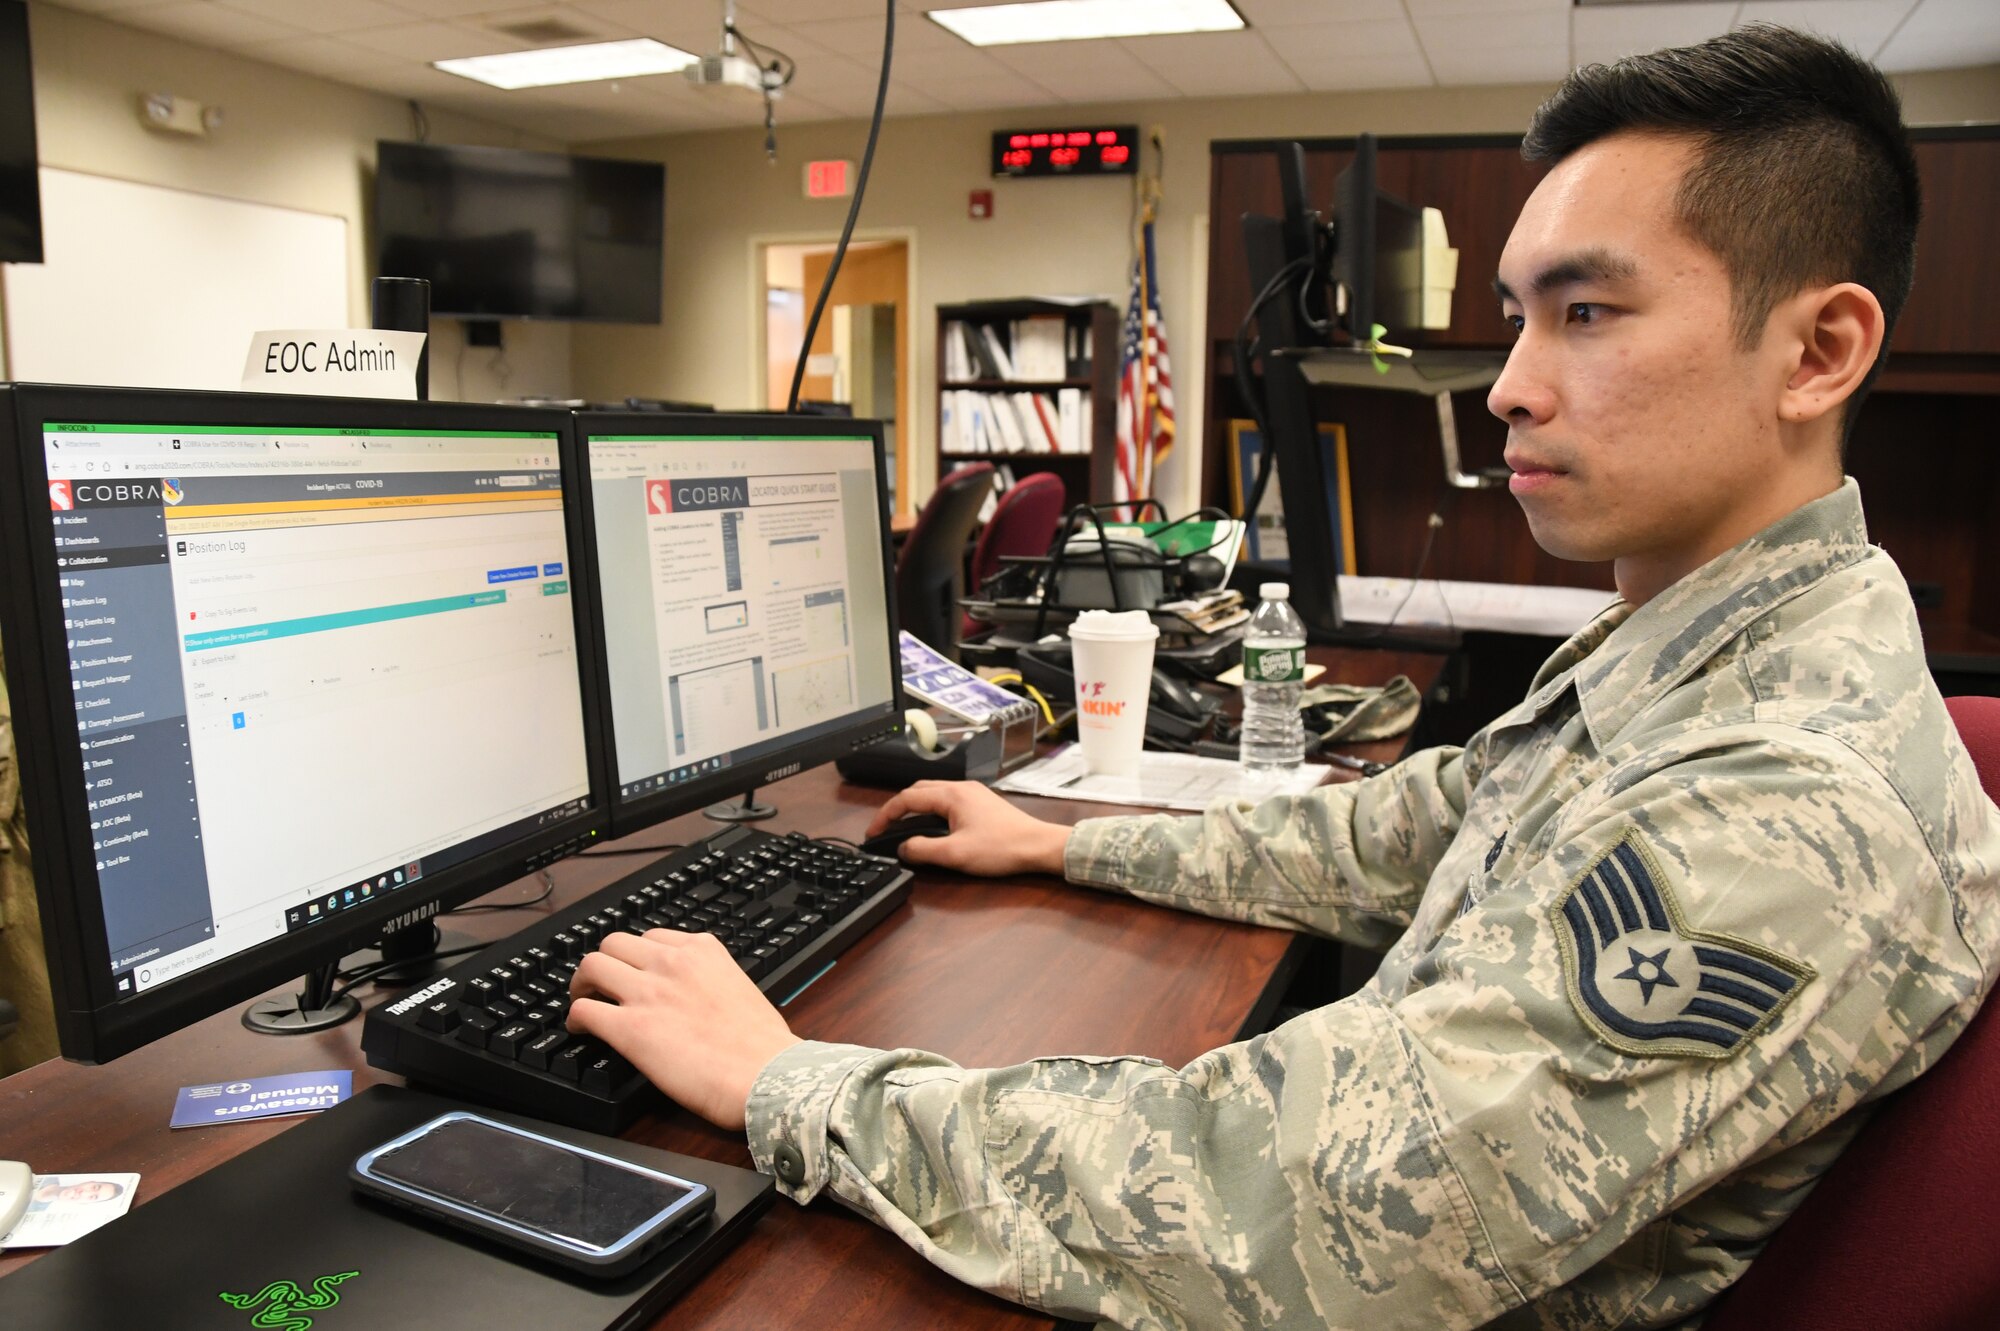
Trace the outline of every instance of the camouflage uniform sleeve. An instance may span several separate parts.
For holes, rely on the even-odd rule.
[[[1326,785],[1301,796],[1219,801],[1199,817],[1145,816],[1085,820],[1067,842],[1065,874],[1074,883],[1125,890],[1141,898],[1200,913],[1319,934],[1378,949],[1385,947],[1405,928],[1435,866],[1460,825],[1466,801],[1464,762],[1459,748],[1427,749],[1371,779]]]
[[[1542,1325],[1613,1325],[1659,1285],[1666,1215],[1746,1165],[1813,1136],[1876,1089],[1943,1010],[1977,1001],[1981,969],[1955,930],[1950,892],[1914,821],[1884,782],[1830,742],[1782,749],[1753,738],[1651,773],[1624,773],[1572,802],[1509,870],[1433,918],[1429,903],[1369,989],[1176,1070],[1143,1058],[1052,1057],[998,1070],[965,1070],[936,1055],[806,1043],[778,1057],[759,1078],[747,1106],[752,1155],[798,1201],[829,1189],[957,1278],[1045,1312],[1143,1329],[1292,1325],[1475,1327],[1518,1309]],[[1622,847],[1638,847],[1670,939],[1651,1003],[1579,982],[1561,933],[1564,907]],[[1706,993],[1691,948],[1745,963],[1720,993]],[[1685,1005],[1698,993],[1748,1013],[1688,1019]],[[1634,899],[1590,906],[1656,923],[1634,879]]]

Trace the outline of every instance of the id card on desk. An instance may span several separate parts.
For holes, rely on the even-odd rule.
[[[141,1175],[133,1173],[35,1175],[33,1179],[28,1208],[10,1232],[0,1236],[0,1250],[66,1245],[129,1211]]]

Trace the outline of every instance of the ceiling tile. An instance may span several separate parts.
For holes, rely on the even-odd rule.
[[[1520,9],[1521,0],[1504,0],[1477,13],[1443,15],[1427,11],[1414,14],[1414,24],[1433,73],[1441,86],[1558,81],[1571,69],[1568,12],[1544,8]]]
[[[1408,19],[1325,25],[1320,24],[1266,29],[1261,34],[1278,58],[1312,91],[1339,91],[1370,88],[1431,86],[1435,81]]]
[[[616,26],[634,35],[651,37],[692,53],[705,54],[719,48],[721,31],[719,6],[662,3],[658,0],[586,0],[565,7],[574,12]],[[745,22],[741,25],[754,39],[758,34],[758,26]]]
[[[905,90],[917,93],[951,109],[985,109],[997,107],[1046,107],[1055,100],[1052,89],[1013,71],[1003,69],[993,74],[966,78],[933,78],[918,74],[892,81],[892,103],[894,90]]]
[[[365,30],[345,35],[346,40],[408,63],[423,67],[436,60],[490,54],[521,49],[525,45],[517,39],[464,24],[424,21]]]
[[[819,19],[858,18],[873,17],[880,21],[887,14],[883,0],[758,0],[753,6],[739,6],[738,17],[739,25],[754,32],[751,16],[783,25]],[[897,28],[899,33],[911,17],[899,4]],[[719,31],[720,3],[712,3],[708,7],[715,14]],[[941,7],[927,4],[926,8]]]
[[[380,66],[384,60],[380,54],[352,44],[334,36],[315,35],[284,39],[237,48],[237,53],[249,58],[345,82]]]
[[[304,31],[296,26],[210,3],[182,3],[124,11],[115,16],[118,21],[165,33],[205,47],[228,49],[300,35]]]
[[[1539,47],[1494,47],[1481,50],[1470,50],[1456,47],[1429,51],[1429,61],[1438,84],[1446,87],[1559,82],[1571,71],[1568,50],[1565,44]]]
[[[1913,6],[1915,0],[1755,0],[1742,6],[1736,18],[1736,26],[1758,21],[1777,23],[1838,39],[1865,56],[1873,56]],[[1993,18],[1996,31],[2000,31],[2000,12],[1989,6],[1986,13]]]
[[[1405,0],[1410,14],[1421,23],[1422,19],[1449,16],[1479,17],[1501,13],[1515,14],[1532,12],[1567,15],[1573,7],[1570,0]]]
[[[1880,50],[1876,61],[1886,70],[1895,72],[1931,69],[1970,67],[2000,62],[2000,16],[1991,0],[1924,0]]]
[[[1405,14],[1401,0],[1232,0],[1239,13],[1254,27],[1399,19]]]
[[[1728,32],[1738,6],[1734,3],[1617,5],[1574,9],[1572,13],[1572,56],[1577,65],[1612,61],[1628,55],[1649,53],[1662,48],[1693,44]]]
[[[501,10],[509,7],[507,0],[387,0],[412,18],[453,19]]]
[[[1123,46],[1183,96],[1205,97],[1288,93],[1303,91],[1305,86],[1276,55],[1260,31],[1169,35],[1127,40]]]
[[[222,7],[284,23],[312,33],[334,33],[407,22],[411,16],[405,11],[377,0],[340,0],[337,4],[323,0],[215,0]]]
[[[1414,26],[1426,52],[1432,55],[1443,49],[1471,53],[1490,48],[1560,48],[1566,59],[1569,40],[1569,12],[1562,10],[1521,10],[1510,0],[1505,5],[1489,5],[1478,13],[1443,15],[1419,12],[1413,15]]]
[[[1116,41],[1103,41],[1026,43],[990,48],[988,53],[998,62],[1070,103],[1136,100],[1171,97],[1174,89]]]
[[[794,22],[784,29],[823,49],[854,58],[879,59],[883,48],[884,24],[879,16]],[[899,16],[895,40],[895,55],[899,64],[905,56],[949,50],[977,51],[935,23],[920,17],[908,19]]]
[[[114,16],[139,8],[156,8],[175,3],[183,3],[185,0],[61,0],[58,7],[76,11]]]

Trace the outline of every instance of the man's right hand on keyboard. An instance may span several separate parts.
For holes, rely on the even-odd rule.
[[[1071,829],[1033,817],[987,787],[975,782],[919,781],[891,798],[878,812],[865,834],[874,837],[904,815],[929,813],[945,816],[951,827],[950,835],[912,838],[901,847],[902,858],[909,863],[934,865],[964,873],[995,876],[1029,873],[1063,874],[1064,852]]]
[[[781,1014],[713,935],[654,929],[641,936],[611,933],[580,964],[572,983],[568,1030],[607,1043],[678,1104],[725,1128],[741,1131],[751,1087],[769,1060],[798,1042]]]

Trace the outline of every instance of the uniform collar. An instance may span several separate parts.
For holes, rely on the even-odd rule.
[[[1574,687],[1594,746],[1603,753],[1632,720],[1711,659],[1751,623],[1835,571],[1861,559],[1869,549],[1858,487],[1850,477],[1835,491],[1800,508],[1673,584],[1637,610],[1619,599],[1573,637],[1543,667],[1530,691],[1529,710],[1539,716]]]

